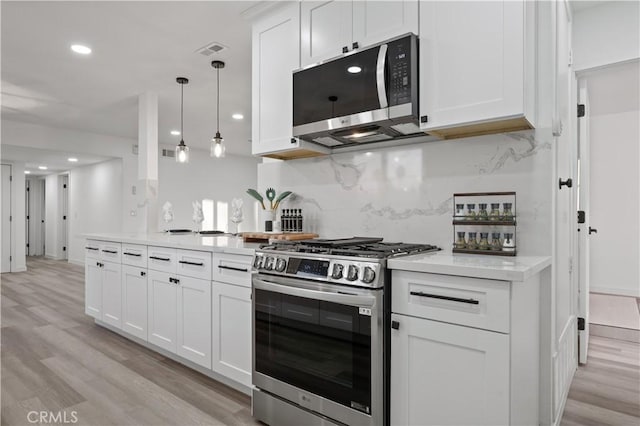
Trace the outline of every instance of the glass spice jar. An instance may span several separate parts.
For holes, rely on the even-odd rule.
[[[500,233],[494,233],[496,232],[492,233],[491,250],[498,251],[502,250],[502,242],[500,239]]]
[[[499,221],[501,220],[501,216],[499,208],[500,204],[498,203],[491,203],[491,210],[489,216],[491,221]]]
[[[465,232],[457,232],[457,240],[455,244],[455,248],[462,249],[466,247],[465,234]]]
[[[512,203],[503,203],[503,205],[502,220],[507,221],[513,221],[514,219],[514,215],[512,211]]]
[[[477,218],[475,210],[475,204],[467,204],[467,209],[466,220],[473,221]]]
[[[515,243],[513,239],[513,234],[511,233],[504,233],[503,250],[505,252],[515,252]]]
[[[476,237],[477,233],[475,232],[469,232],[466,247],[468,249],[474,250],[472,249],[477,249],[477,239]]]
[[[487,210],[487,204],[485,203],[480,203],[479,206],[479,211],[477,215],[477,220],[485,221],[489,219],[489,218]]]
[[[489,242],[488,239],[488,232],[481,232],[480,235],[480,240],[478,244],[478,249],[483,250],[489,250],[490,248]]]
[[[463,219],[465,218],[464,205],[465,204],[456,204],[455,217],[455,219]]]

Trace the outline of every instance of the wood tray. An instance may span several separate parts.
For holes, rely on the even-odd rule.
[[[288,240],[292,241],[297,240],[303,240],[317,238],[319,234],[311,233],[297,233],[293,232],[289,233],[275,233],[253,232],[243,232],[242,235],[245,242],[267,242],[270,240]]]

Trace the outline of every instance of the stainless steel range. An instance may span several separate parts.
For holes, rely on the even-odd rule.
[[[388,371],[390,304],[390,275],[386,268],[386,260],[391,257],[437,250],[436,246],[421,244],[387,243],[380,238],[354,238],[333,240],[309,240],[293,243],[285,242],[266,246],[256,251],[253,267],[252,291],[253,317],[253,385],[252,414],[257,419],[273,426],[324,425],[388,425]]]

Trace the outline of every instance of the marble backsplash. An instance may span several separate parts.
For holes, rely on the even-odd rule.
[[[450,251],[453,240],[453,193],[470,192],[517,191],[517,242],[520,254],[548,255],[551,251],[552,165],[552,137],[541,131],[525,131],[444,141],[437,141],[360,151],[344,152],[325,157],[287,161],[267,162],[258,165],[258,185],[261,193],[268,187],[294,191],[295,195],[282,204],[281,208],[302,208],[305,221],[303,230],[317,233],[326,238],[337,238],[353,236],[379,236],[391,241],[432,243]]]

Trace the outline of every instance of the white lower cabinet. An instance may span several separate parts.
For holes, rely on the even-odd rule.
[[[102,284],[102,320],[106,323],[118,328],[122,328],[122,281],[121,277],[122,266],[120,263],[108,262],[101,262]]]
[[[148,300],[147,269],[133,266],[123,265],[122,270],[122,330],[137,337],[146,341],[147,339],[147,324],[148,320],[147,316],[148,312],[147,308]]]
[[[213,336],[212,369],[218,373],[245,385],[251,386],[251,287],[227,284],[213,281],[212,286],[212,316]]]
[[[177,296],[178,290],[177,286],[173,281],[173,276],[168,273],[150,270],[148,278],[148,341],[151,343],[176,354],[177,348],[177,307],[178,309]]]
[[[207,368],[211,368],[211,281],[183,276],[177,276],[175,280],[177,288],[177,354],[197,364]]]
[[[391,319],[398,328],[392,330],[391,387],[391,425],[509,425],[509,335],[409,316],[393,314]]]
[[[85,264],[85,313],[88,315],[100,320],[102,319],[102,275],[101,262],[94,258],[87,257]]]

